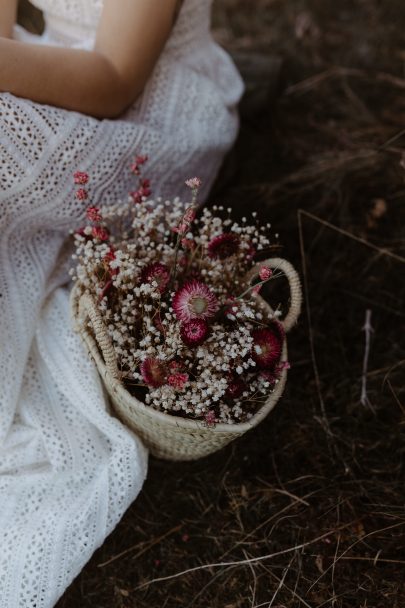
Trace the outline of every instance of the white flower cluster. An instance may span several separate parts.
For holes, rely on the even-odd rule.
[[[251,292],[243,277],[253,265],[253,255],[268,248],[270,243],[266,233],[270,226],[260,227],[248,225],[244,217],[240,225],[230,219],[230,211],[220,207],[202,211],[201,216],[181,231],[187,207],[180,200],[166,201],[160,199],[135,205],[133,201],[100,208],[101,226],[108,227],[107,238],[101,241],[91,224],[75,234],[76,252],[74,256],[76,268],[71,274],[97,302],[112,341],[127,388],[134,393],[147,390],[143,400],[155,409],[193,418],[204,419],[211,424],[222,422],[231,424],[249,419],[267,398],[272,386],[258,371],[251,354],[261,349],[253,342],[252,331],[267,326],[274,316]],[[210,322],[209,334],[202,343],[192,346],[183,339],[181,324],[173,307],[173,297],[181,285],[194,278],[205,283],[217,298],[219,314]],[[144,280],[142,273],[155,264],[163,265],[167,270],[167,289],[161,290],[157,279]],[[141,365],[146,361],[155,362],[159,369],[159,381],[148,382]],[[225,235],[236,248],[223,253],[221,240]],[[215,212],[226,214],[226,220],[216,216]]]

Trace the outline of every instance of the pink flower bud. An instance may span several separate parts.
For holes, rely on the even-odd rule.
[[[194,190],[199,188],[202,184],[202,183],[201,179],[197,177],[192,177],[194,178],[187,179],[185,183],[188,187]]]
[[[140,204],[142,201],[143,196],[141,191],[140,190],[138,191],[130,192],[130,195],[132,199],[135,204]]]
[[[76,198],[80,201],[84,201],[88,199],[88,191],[83,188],[79,188],[76,193]]]
[[[143,165],[148,159],[148,155],[137,155],[135,159],[135,163],[139,165]]]
[[[272,269],[267,266],[263,266],[260,268],[259,275],[259,276],[262,281],[266,281],[271,278],[271,277],[273,273]]]
[[[77,185],[85,185],[88,183],[89,179],[89,177],[87,173],[78,171],[74,173],[74,183]]]
[[[86,214],[87,218],[91,221],[96,222],[100,222],[102,219],[102,215],[98,212],[100,211],[98,207],[96,207],[92,206],[87,209]]]
[[[252,293],[252,294],[256,295],[260,293],[262,287],[263,286],[259,284],[254,287],[253,286]]]
[[[182,373],[175,373],[168,376],[168,380],[167,380],[169,385],[178,390],[182,390],[187,382],[189,378],[188,374]]]
[[[98,226],[94,226],[92,230],[92,233],[93,237],[98,239],[102,241],[107,241],[109,238],[109,232],[104,227]]]

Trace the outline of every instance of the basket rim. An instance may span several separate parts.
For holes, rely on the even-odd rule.
[[[77,281],[71,290],[70,301],[72,319],[75,323],[75,328],[85,342],[103,380],[110,388],[124,399],[131,401],[133,405],[149,417],[172,427],[197,431],[206,430],[212,433],[230,434],[235,433],[241,434],[256,427],[273,409],[283,393],[287,378],[287,368],[283,369],[275,388],[269,395],[268,399],[248,421],[241,423],[218,423],[212,427],[208,426],[201,420],[178,417],[166,412],[157,410],[145,404],[136,397],[130,394],[121,381],[113,377],[106,366],[95,339],[83,324],[79,324],[79,301],[84,292],[80,289],[80,285]],[[282,350],[282,358],[288,359],[287,338],[285,337]],[[266,306],[270,306],[264,299],[258,296]]]

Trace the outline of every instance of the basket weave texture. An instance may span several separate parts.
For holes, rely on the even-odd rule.
[[[83,291],[80,283],[76,283],[71,293],[71,310],[74,323],[98,369],[114,409],[119,418],[141,438],[154,456],[164,459],[176,461],[195,460],[217,451],[261,422],[273,408],[283,393],[287,377],[287,369],[283,370],[275,387],[264,404],[248,422],[232,424],[220,423],[208,428],[204,422],[181,417],[158,411],[146,405],[129,393],[122,382],[114,349],[100,313],[92,297]],[[299,276],[290,263],[280,258],[272,258],[255,266],[249,273],[248,280],[252,280],[258,273],[260,267],[264,264],[275,270],[282,271],[288,279],[290,288],[290,307],[285,319],[281,323],[287,333],[296,322],[301,311],[302,294]],[[285,339],[281,359],[287,360],[287,343]],[[270,311],[272,309],[265,301],[261,300]]]

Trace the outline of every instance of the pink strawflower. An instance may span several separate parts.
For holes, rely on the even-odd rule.
[[[88,182],[89,181],[89,177],[87,173],[86,172],[82,172],[78,171],[74,173],[74,183],[77,185],[86,185]]]
[[[280,324],[278,323],[274,323],[269,327],[252,330],[252,336],[254,342],[251,353],[252,358],[255,362],[259,369],[265,369],[272,368],[280,359],[284,337],[284,333]]]
[[[87,190],[83,188],[79,188],[76,192],[75,197],[80,201],[84,201],[88,199],[88,194]]]
[[[173,308],[176,315],[179,320],[185,322],[195,319],[208,319],[214,316],[218,309],[218,302],[216,296],[203,282],[193,279],[186,282],[176,293],[173,299]]]
[[[168,267],[161,263],[157,262],[148,265],[142,270],[140,279],[142,283],[151,283],[155,281],[157,283],[159,292],[164,293],[168,285],[170,278],[170,273]]]
[[[177,390],[182,390],[187,382],[188,382],[189,378],[188,374],[184,373],[176,373],[169,375],[169,376],[167,380],[169,385],[176,389]]]
[[[266,281],[271,278],[271,277],[273,273],[272,269],[267,266],[263,266],[260,268],[259,275],[259,276],[262,281]]]
[[[223,260],[235,254],[239,251],[240,243],[240,239],[238,235],[234,233],[225,233],[213,238],[208,245],[208,254],[211,258]]]
[[[92,229],[92,233],[93,237],[100,240],[101,241],[107,241],[109,238],[109,233],[107,229],[101,226],[94,226]]]
[[[180,333],[182,341],[188,346],[193,347],[197,346],[203,343],[207,337],[209,333],[209,327],[207,322],[203,319],[193,319],[189,321],[182,324]]]
[[[238,377],[231,376],[226,391],[225,396],[230,399],[236,399],[240,397],[247,388],[246,384]]]
[[[215,426],[216,421],[216,417],[215,412],[211,410],[205,414],[204,418],[207,425],[208,426]]]
[[[193,177],[185,181],[185,184],[190,188],[194,190],[199,188],[202,184],[202,183],[201,179],[197,177]]]
[[[157,359],[153,358],[146,358],[142,363],[140,367],[141,374],[144,381],[147,385],[153,388],[158,388],[166,383],[166,368],[164,364]]]
[[[138,165],[142,165],[148,161],[148,155],[137,155],[135,159],[135,161]]]
[[[92,206],[87,209],[86,213],[87,219],[94,222],[98,222],[102,221],[102,217],[100,213],[100,209],[97,207]]]

